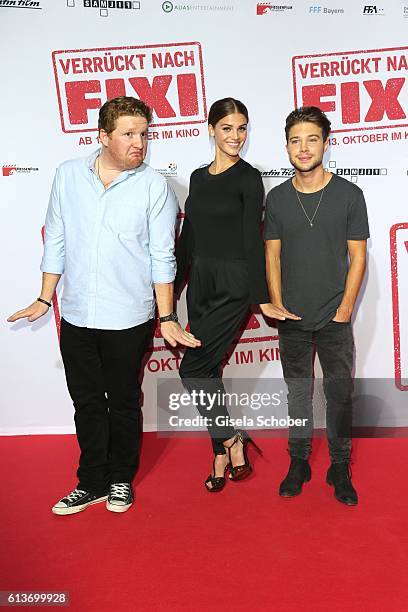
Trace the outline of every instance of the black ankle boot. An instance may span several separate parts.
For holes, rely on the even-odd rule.
[[[308,460],[295,457],[292,457],[290,467],[287,475],[280,485],[279,491],[279,495],[283,497],[291,497],[301,494],[303,483],[311,480],[311,469]]]
[[[356,505],[358,502],[358,498],[357,493],[351,482],[351,474],[349,464],[345,462],[341,463],[332,463],[327,473],[326,482],[330,485],[334,486],[334,495],[337,500],[347,505]]]

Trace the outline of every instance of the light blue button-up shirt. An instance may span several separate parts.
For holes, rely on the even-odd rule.
[[[105,190],[93,167],[99,150],[88,157],[64,162],[57,170],[53,184],[45,224],[45,239],[41,270],[45,272],[64,275],[64,286],[61,305],[62,315],[68,322],[76,326],[100,329],[125,329],[141,324],[154,317],[155,307],[153,283],[172,283],[175,276],[175,263],[174,248],[177,201],[165,178],[144,163],[136,169],[122,172]]]

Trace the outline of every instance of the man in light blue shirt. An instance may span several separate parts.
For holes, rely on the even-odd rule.
[[[141,101],[130,97],[119,97],[106,102],[100,111],[98,124],[101,148],[88,157],[64,162],[57,170],[53,184],[46,218],[44,252],[41,267],[43,278],[41,294],[33,304],[9,317],[9,322],[24,318],[34,321],[47,312],[60,277],[64,274],[60,344],[68,388],[75,407],[75,424],[81,452],[77,487],[53,506],[52,511],[60,516],[84,511],[88,506],[106,500],[108,511],[125,512],[133,503],[132,481],[138,465],[141,431],[140,397],[141,389],[138,379],[142,360],[151,337],[155,313],[155,297],[160,319],[162,336],[174,347],[178,343],[191,347],[199,346],[200,342],[181,328],[173,311],[173,282],[175,275],[174,245],[177,202],[165,179],[144,163],[147,147],[147,133],[152,111]]]
[[[101,155],[96,151],[88,157],[65,162],[57,169],[45,223],[45,245],[41,268],[43,272],[59,275],[64,274],[64,288],[61,306],[64,319],[75,326],[102,329],[125,329],[145,322],[154,317],[155,303],[152,283],[172,283],[175,275],[175,260],[173,252],[177,206],[176,200],[164,177],[144,163],[135,168],[123,171],[105,188],[95,167],[102,173]]]

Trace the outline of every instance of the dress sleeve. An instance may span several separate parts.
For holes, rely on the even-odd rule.
[[[262,180],[260,173],[255,169],[243,177],[242,190],[242,195],[244,207],[243,229],[244,239],[244,248],[248,265],[250,296],[250,302],[255,304],[266,303],[270,301],[266,280],[265,252],[263,240],[261,234],[261,222],[264,191]]]
[[[190,266],[194,249],[194,239],[193,228],[186,214],[184,217],[181,233],[176,243],[176,260],[177,270],[174,285],[174,290],[176,294],[179,294],[182,286],[187,276]],[[190,178],[190,185],[189,194],[191,191],[191,186],[193,179],[193,174]]]

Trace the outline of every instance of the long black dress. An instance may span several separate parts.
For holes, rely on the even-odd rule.
[[[266,284],[264,247],[260,228],[264,191],[260,172],[242,159],[221,174],[211,175],[208,166],[196,170],[191,174],[189,194],[185,206],[185,215],[181,235],[176,247],[177,271],[174,289],[178,292],[191,265],[190,279],[187,291],[187,307],[191,332],[202,342],[202,346],[194,349],[187,349],[180,366],[180,375],[187,389],[203,390],[207,393],[224,393],[221,377],[221,363],[244,319],[251,303],[265,303],[270,301]],[[224,402],[220,401],[208,412],[205,405],[197,407],[202,416],[210,417],[212,424],[208,427],[215,453],[224,453],[222,442],[235,435],[235,428],[225,424],[228,420],[228,413]]]

